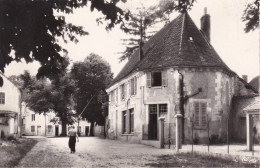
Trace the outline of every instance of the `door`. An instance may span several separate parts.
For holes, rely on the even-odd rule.
[[[157,120],[158,120],[157,116],[157,112],[155,113],[151,113],[150,111],[149,118],[148,133],[148,139],[151,140],[157,140]]]
[[[89,126],[85,126],[85,136],[88,136],[89,132]]]
[[[41,126],[37,126],[37,134],[38,136],[41,135]]]
[[[57,125],[55,125],[55,136],[58,136],[59,134],[59,126]]]

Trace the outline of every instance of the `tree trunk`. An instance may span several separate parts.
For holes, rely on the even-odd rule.
[[[61,136],[67,136],[67,129],[66,125],[67,127],[67,122],[63,120],[62,123],[62,131]]]
[[[94,136],[94,122],[92,120],[90,127],[90,136]]]

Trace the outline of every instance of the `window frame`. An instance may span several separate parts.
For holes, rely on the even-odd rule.
[[[146,85],[148,88],[152,87],[156,88],[157,87],[166,87],[167,85],[167,70],[163,70],[159,71],[155,71],[147,72],[146,77],[147,77],[146,80]],[[154,76],[155,77],[154,75],[158,73],[160,73],[160,78],[161,78],[159,83],[161,84],[159,85],[155,85],[154,82],[155,84],[155,80]]]
[[[129,110],[129,125],[130,131],[128,132],[133,133],[134,133],[134,108],[133,108]]]
[[[127,111],[125,110],[123,111],[122,112],[122,134],[126,134],[127,132],[127,122],[126,124],[127,120]]]
[[[31,121],[35,121],[35,117],[36,118],[34,113],[33,115],[32,113],[31,117]]]
[[[121,94],[120,97],[121,95],[121,100],[127,99],[126,98],[126,83],[125,83],[121,85],[120,86]]]
[[[168,103],[159,103],[155,104],[149,104],[148,109],[149,107],[149,114],[152,113],[150,114],[154,113],[158,114],[160,116],[162,114],[167,114],[168,112]],[[159,107],[162,106],[160,107],[165,106],[164,110],[163,108],[164,111],[162,111],[162,109]]]
[[[31,126],[31,132],[35,132],[35,126],[33,126],[35,125]]]
[[[5,92],[0,92],[0,104],[5,104]]]
[[[129,81],[130,85],[129,86],[130,92],[129,92],[131,96],[134,95],[136,95],[137,91],[137,79],[138,78],[134,77],[129,80],[130,82]]]

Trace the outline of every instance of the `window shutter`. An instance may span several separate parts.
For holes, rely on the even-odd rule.
[[[118,88],[117,88],[115,93],[116,95],[115,94],[116,100],[117,103],[118,101]]]
[[[194,118],[194,125],[195,127],[199,127],[200,126],[199,121],[199,117],[200,119],[199,114],[199,102],[195,102],[194,105],[194,111],[195,109]]]
[[[167,71],[165,70],[166,71],[162,71],[162,86],[167,86]]]
[[[207,104],[205,103],[201,103],[201,127],[207,127]]]
[[[147,87],[151,87],[151,72],[147,72],[147,76],[146,74],[147,78],[147,82],[146,80]]]
[[[125,83],[124,86],[124,98],[127,98],[127,83]]]
[[[131,83],[131,78],[128,82],[129,95],[130,97],[131,93],[131,88],[132,90],[131,86],[132,88]]]
[[[134,77],[134,92],[135,96],[137,92],[137,79],[138,78]]]

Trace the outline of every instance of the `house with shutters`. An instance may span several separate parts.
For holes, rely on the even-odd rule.
[[[110,86],[106,90],[109,95],[108,136],[111,139],[130,141],[138,143],[149,140],[155,141],[158,140],[159,126],[159,118],[164,117],[164,142],[171,140],[173,143],[175,139],[175,114],[183,114],[182,135],[182,143],[190,143],[195,140],[199,143],[208,143],[208,131],[211,138],[216,138],[220,141],[225,141],[227,134],[227,123],[234,124],[233,122],[227,122],[237,116],[235,121],[239,121],[240,115],[237,115],[237,110],[241,104],[237,105],[232,104],[234,97],[241,98],[255,98],[259,92],[241,78],[226,65],[210,43],[210,16],[206,13],[201,19],[201,30],[198,29],[187,12],[183,12],[175,19],[166,25],[152,37],[143,46],[136,50],[126,64],[115,78]],[[229,129],[236,129],[234,126]],[[243,100],[239,102],[243,104]]]
[[[1,78],[2,76],[3,82],[3,86],[0,87],[0,133],[1,137],[6,137],[11,135],[18,136],[20,133],[19,118],[20,120],[21,101],[20,103],[21,97],[21,93],[17,86],[13,84],[10,80],[1,73],[0,74]]]

